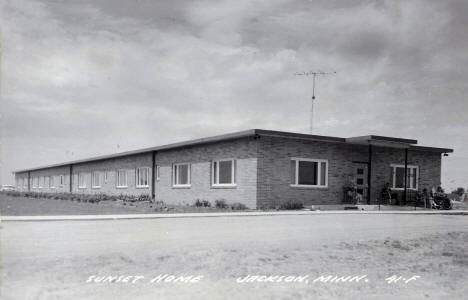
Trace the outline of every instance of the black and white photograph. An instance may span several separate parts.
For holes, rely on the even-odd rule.
[[[464,299],[468,299],[468,0],[0,0],[0,300],[47,300],[51,299],[96,300],[219,300]]]

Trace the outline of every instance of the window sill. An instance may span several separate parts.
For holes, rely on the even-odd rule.
[[[191,185],[173,185],[172,188],[175,189],[190,189],[191,187]]]
[[[313,189],[328,189],[328,186],[322,186],[308,185],[294,184],[290,184],[290,187],[294,188],[298,188]]]
[[[213,184],[212,186],[211,184],[211,188],[216,189],[235,189],[237,188],[237,184]]]
[[[127,186],[116,186],[117,189],[126,189],[129,187]]]
[[[149,188],[149,185],[140,185],[142,186],[138,185],[135,187],[138,189],[145,189]]]
[[[400,191],[404,191],[404,188],[390,188],[391,190]],[[415,188],[409,188],[408,186],[407,190],[414,190],[415,191],[419,189]]]
[[[100,186],[92,186],[92,189],[99,189],[102,187]]]
[[[77,188],[82,189],[86,189],[86,186],[80,186]]]

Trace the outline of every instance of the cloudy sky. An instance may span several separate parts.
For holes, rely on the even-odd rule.
[[[468,187],[468,1],[370,1],[240,0],[232,1],[210,0],[206,1],[122,0],[55,1],[0,0],[0,17],[2,50],[1,81],[1,145],[2,183],[13,183],[12,170],[134,149],[251,128],[259,128],[301,132],[308,132],[311,89],[311,78],[293,75],[297,72],[313,70],[336,71],[336,75],[321,77],[317,82],[314,124],[314,134],[346,137],[371,134],[415,138],[423,145],[455,148],[455,153],[443,158],[443,183],[446,188]]]

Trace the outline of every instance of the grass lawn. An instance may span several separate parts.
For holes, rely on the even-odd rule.
[[[147,201],[137,202],[125,202],[121,200],[114,201],[110,200],[102,201],[98,203],[81,202],[69,200],[62,200],[46,198],[31,198],[22,196],[16,197],[11,196],[0,193],[0,215],[11,216],[56,215],[88,215],[111,214],[127,214],[162,213],[207,212],[230,212],[230,209],[219,209],[211,207],[177,206],[169,205],[167,210],[156,209],[155,205]]]
[[[322,215],[318,216],[235,217],[135,220],[32,222],[3,222],[0,231],[2,258],[2,299],[161,299],[165,300],[204,299],[430,299],[464,299],[468,293],[468,224],[466,216],[429,215]],[[236,278],[250,275],[309,276],[309,283],[237,283]],[[312,280],[321,275],[367,275],[368,281],[357,283],[313,283]],[[198,283],[150,283],[151,279],[160,274],[186,275],[202,275],[203,279]],[[105,276],[131,275],[145,277],[136,283],[85,283],[90,275]],[[416,275],[420,278],[409,283],[399,282],[390,285],[385,279],[393,275],[409,277]]]

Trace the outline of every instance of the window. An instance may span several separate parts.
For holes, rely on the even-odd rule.
[[[150,168],[146,167],[141,167],[136,169],[136,187],[149,187],[149,172]]]
[[[39,188],[42,188],[44,185],[44,178],[42,175],[39,179]]]
[[[126,188],[127,186],[127,174],[126,170],[119,170],[117,171],[116,182],[116,187],[119,188]]]
[[[160,166],[156,166],[156,180],[158,180],[159,182],[160,178]]]
[[[294,158],[291,161],[291,186],[318,187],[328,187],[328,160],[316,159]]]
[[[17,178],[16,181],[16,187],[19,188],[22,186],[22,179],[21,178]]]
[[[59,182],[60,184],[59,183],[60,187],[63,187],[64,183],[64,177],[65,176],[61,175],[60,176]]]
[[[27,188],[28,186],[28,182],[27,178],[24,178],[23,183],[23,188]]]
[[[50,176],[49,179],[49,188],[54,189],[55,187],[54,180],[54,176]]]
[[[86,188],[85,174],[84,173],[80,173],[78,176],[78,187],[81,188]]]
[[[173,186],[188,187],[190,186],[190,164],[174,164],[173,167]]]
[[[107,184],[108,180],[108,173],[106,170],[104,173],[104,183]]]
[[[392,179],[392,188],[397,189],[404,189],[404,177],[405,170],[404,165],[396,165],[391,165],[392,175],[391,173]],[[419,172],[417,166],[408,165],[407,172],[407,189],[413,189],[418,190]]]
[[[236,186],[236,160],[216,160],[218,161],[213,161],[212,166],[212,186]]]
[[[100,188],[100,173],[98,172],[93,172],[92,174],[91,185],[92,183],[92,188]]]
[[[32,183],[33,187],[33,188],[37,188],[38,186],[38,177],[33,177],[32,179],[33,185]]]

